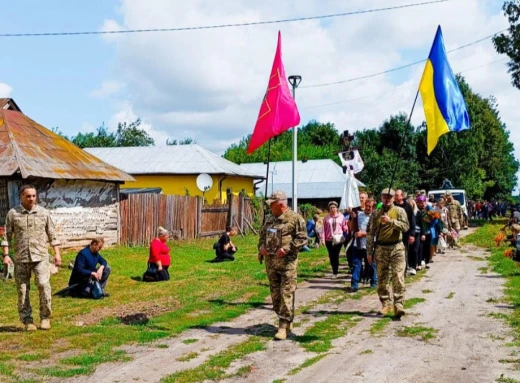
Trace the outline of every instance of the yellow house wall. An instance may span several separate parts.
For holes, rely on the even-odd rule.
[[[127,182],[120,188],[153,188],[158,187],[162,188],[162,193],[172,195],[186,195],[186,189],[191,196],[202,196],[202,192],[197,188],[196,181],[197,175],[176,175],[167,174],[163,175],[131,175],[137,180],[134,182]],[[207,201],[212,201],[216,199],[226,200],[226,189],[231,188],[234,195],[238,195],[243,189],[248,195],[253,196],[253,187],[254,179],[242,177],[224,176],[218,176],[212,175],[213,183],[213,187],[204,194]],[[223,178],[221,196],[219,192],[219,184]]]

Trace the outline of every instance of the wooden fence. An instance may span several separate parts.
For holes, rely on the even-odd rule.
[[[253,212],[250,199],[242,194],[238,196],[228,195],[227,204],[216,202],[210,205],[204,202],[201,197],[182,196],[155,194],[130,194],[127,199],[120,201],[120,243],[128,246],[147,245],[156,236],[157,226],[162,226],[173,232],[173,239],[190,239],[220,235],[225,232],[226,226],[237,226],[240,233],[244,234],[252,230]]]

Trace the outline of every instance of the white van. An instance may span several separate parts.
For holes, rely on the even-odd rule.
[[[461,189],[441,189],[437,190],[431,190],[427,192],[428,200],[430,195],[434,196],[435,201],[437,201],[447,193],[448,191],[452,193],[453,198],[457,200],[461,205],[465,215],[466,221],[468,217],[467,202],[465,190]]]

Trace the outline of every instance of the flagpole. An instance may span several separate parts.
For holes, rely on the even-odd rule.
[[[266,170],[265,189],[264,198],[263,210],[264,214],[263,215],[262,226],[263,226],[265,222],[266,212],[267,209],[265,205],[265,201],[267,200],[268,196],[268,186],[270,159],[270,158],[271,138],[270,140],[269,138],[268,143],[267,163]]]
[[[407,135],[407,131],[411,123],[411,119],[415,108],[419,93],[418,89],[408,118],[408,120],[406,126],[402,139],[400,141],[399,147],[398,154],[396,158],[393,171],[390,182],[389,189],[391,189],[396,175],[401,155],[403,146],[405,146],[403,144]]]
[[[298,213],[298,205],[297,203],[298,199],[297,194],[298,196],[297,189],[297,125],[293,129],[293,151],[292,174],[292,208],[294,212]],[[298,75],[292,75],[287,78],[292,87],[292,96],[295,101],[295,91],[301,82],[302,77]]]

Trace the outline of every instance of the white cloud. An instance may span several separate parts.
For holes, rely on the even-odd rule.
[[[89,96],[94,98],[105,99],[109,97],[113,96],[120,92],[124,85],[118,81],[110,80],[108,81],[104,81],[99,89],[92,90],[89,94]]]
[[[473,0],[457,0],[433,5],[348,17],[259,26],[178,32],[130,34],[109,36],[106,40],[116,48],[118,80],[126,84],[125,108],[146,121],[151,131],[163,138],[193,137],[203,146],[220,153],[232,143],[252,132],[271,68],[278,29],[282,30],[284,63],[287,75],[300,74],[304,78],[296,96],[303,123],[311,119],[334,122],[338,130],[356,130],[379,125],[392,114],[409,111],[422,73],[422,64],[406,70],[334,86],[307,88],[303,86],[347,79],[378,72],[425,58],[428,53],[438,24],[442,24],[446,46],[449,50],[506,28],[507,20],[503,17],[498,3]],[[162,0],[120,0],[121,20],[106,20],[102,30],[181,27],[267,20],[326,14],[404,4],[405,0],[305,1],[295,2],[230,0],[215,2],[207,0],[180,1]],[[520,143],[520,131],[515,126],[520,116],[520,109],[515,106],[518,91],[509,84],[509,77],[503,64],[495,64],[463,73],[474,90],[484,96],[493,95],[498,99],[501,116],[511,131],[513,142]],[[455,73],[499,59],[489,41],[458,50],[449,56]],[[419,103],[413,121],[420,124],[424,117]],[[520,144],[516,144],[516,156],[520,159]]]
[[[0,83],[0,98],[9,98],[13,89],[12,87],[4,83]]]

